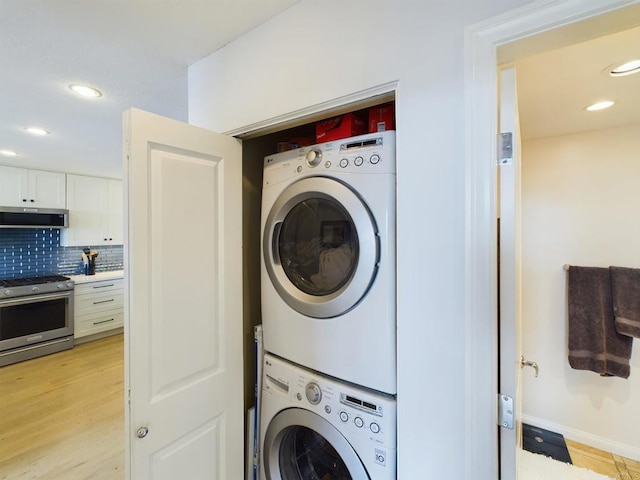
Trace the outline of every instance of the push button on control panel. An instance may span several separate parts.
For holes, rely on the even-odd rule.
[[[380,426],[376,423],[374,422],[370,424],[370,430],[375,434],[379,433],[380,431]]]
[[[354,423],[358,428],[362,428],[364,424],[364,420],[360,417],[355,417],[354,422]]]
[[[344,158],[340,160],[339,165],[342,168],[346,168],[349,164],[349,163],[348,159]]]
[[[339,414],[340,419],[342,422],[346,422],[349,420],[349,416],[348,415],[345,411],[341,411]]]
[[[380,156],[376,154],[375,154],[370,157],[370,163],[373,164],[377,164],[380,160]]]
[[[360,166],[362,165],[364,161],[363,157],[359,156],[354,159],[354,163],[356,166]]]

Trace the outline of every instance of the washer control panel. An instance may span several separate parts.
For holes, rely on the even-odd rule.
[[[336,428],[349,430],[381,445],[396,446],[396,399],[392,396],[357,387],[311,371],[290,363],[280,358],[267,354],[264,361],[263,378],[263,393],[267,393],[288,399],[287,403],[293,406],[310,410],[330,421]]]
[[[316,175],[350,173],[369,174],[395,174],[396,170],[395,157],[395,131],[384,131],[310,146],[267,156],[264,160],[264,167],[263,186],[268,187],[290,179],[304,175]]]

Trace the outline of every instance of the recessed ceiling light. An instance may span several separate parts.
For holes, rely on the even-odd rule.
[[[587,110],[590,111],[596,111],[605,109],[611,107],[616,102],[610,101],[602,101],[590,105],[584,108]]]
[[[15,151],[9,150],[0,150],[0,154],[4,155],[5,156],[17,156],[17,154]]]
[[[82,96],[91,98],[102,97],[102,92],[94,88],[82,85],[70,85],[69,88],[75,93]]]
[[[610,70],[610,76],[617,77],[629,75],[637,73],[640,73],[640,59],[636,59],[624,63],[620,65],[616,66]]]
[[[30,126],[32,127],[25,127],[24,130],[29,133],[33,135],[40,136],[45,136],[50,134],[50,132],[42,128],[38,127]]]

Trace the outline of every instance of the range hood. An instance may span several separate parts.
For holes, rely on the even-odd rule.
[[[52,209],[28,207],[6,207],[0,206],[0,228],[68,228],[68,223],[69,211],[65,209]]]

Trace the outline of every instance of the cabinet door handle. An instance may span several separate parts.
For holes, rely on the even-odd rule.
[[[23,198],[22,201],[25,202],[28,200]]]
[[[114,286],[114,284],[104,284],[106,285],[94,286],[91,288],[96,289],[110,287]]]
[[[112,298],[112,299],[105,300],[101,301],[93,302],[94,305],[106,303],[115,301],[116,300]]]
[[[114,320],[114,318],[111,318],[106,320],[95,322],[93,322],[93,325],[97,325],[106,323],[110,322]]]
[[[30,199],[30,203],[31,201],[32,203],[36,201],[34,199]]]

